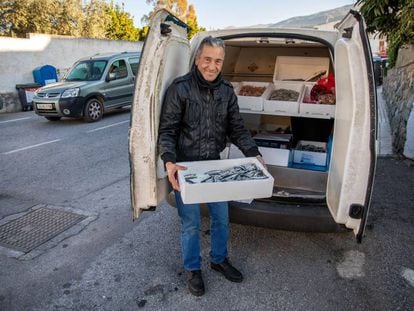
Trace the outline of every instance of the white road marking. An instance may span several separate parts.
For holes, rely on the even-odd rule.
[[[17,149],[3,153],[1,154],[6,155],[14,153],[25,150],[37,147],[44,145],[49,144],[60,141],[62,139],[57,139],[55,140],[49,141],[33,145]]]
[[[18,121],[23,120],[31,119],[31,117],[26,117],[22,118],[14,119],[4,121],[0,121],[0,124],[5,123]]]
[[[344,278],[350,279],[355,278],[362,277],[365,275],[363,271],[363,266],[365,262],[365,254],[361,252],[352,250],[345,253],[343,261],[337,265],[336,269],[340,276]]]
[[[115,126],[129,122],[130,122],[130,120],[127,120],[119,122],[113,124],[102,127],[87,131],[87,133],[90,133],[101,130]]]
[[[410,285],[414,287],[414,270],[408,268],[404,268],[401,274],[403,278],[407,280],[408,281]]]

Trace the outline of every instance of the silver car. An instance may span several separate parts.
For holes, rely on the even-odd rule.
[[[51,121],[57,121],[64,117],[83,117],[85,121],[90,122],[99,121],[102,117],[105,110],[112,108],[119,108],[124,106],[131,105],[134,89],[135,78],[138,68],[140,57],[140,52],[122,52],[124,53],[99,54],[89,57],[81,59],[75,63],[62,80],[56,83],[50,84],[38,89],[34,94],[33,103],[36,113]]]

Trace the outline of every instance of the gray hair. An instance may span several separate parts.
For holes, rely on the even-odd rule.
[[[201,42],[196,52],[196,57],[198,57],[201,53],[205,45],[213,47],[218,47],[223,48],[224,51],[225,49],[225,45],[223,40],[219,38],[215,38],[211,36],[206,36]]]

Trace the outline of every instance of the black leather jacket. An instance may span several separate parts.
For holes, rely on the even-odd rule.
[[[204,79],[194,66],[191,72],[174,80],[167,90],[163,104],[160,118],[158,142],[159,153],[164,162],[170,162],[208,160],[216,160],[220,158],[220,152],[224,150],[228,138],[247,156],[255,156],[260,155],[256,144],[248,131],[244,126],[243,121],[240,115],[236,96],[230,83],[224,80],[219,76],[216,81],[209,83]]]

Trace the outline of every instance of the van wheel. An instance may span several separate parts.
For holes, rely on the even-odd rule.
[[[45,117],[47,120],[52,121],[58,121],[62,118],[60,117],[54,117],[48,116],[50,117]]]
[[[84,110],[84,118],[86,122],[94,122],[98,121],[102,119],[103,111],[103,106],[102,102],[95,98],[91,98],[86,104]]]

